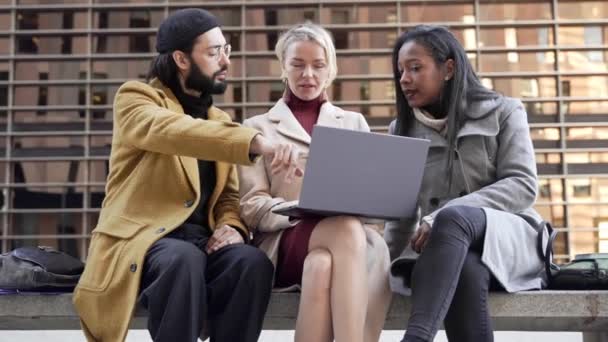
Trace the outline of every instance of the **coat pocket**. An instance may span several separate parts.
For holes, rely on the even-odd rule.
[[[117,264],[121,257],[123,250],[129,239],[136,235],[146,224],[134,221],[121,215],[104,222],[94,230],[85,269],[80,279],[78,286],[82,289],[99,292],[105,290],[113,277]]]

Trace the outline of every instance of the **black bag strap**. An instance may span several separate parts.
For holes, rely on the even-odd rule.
[[[553,276],[553,271],[558,271],[559,267],[552,262],[553,258],[553,244],[556,237],[557,233],[550,223],[546,221],[541,221],[537,228],[538,235],[537,236],[537,250],[541,258],[544,262],[545,267],[545,271],[547,275],[547,279],[550,281]],[[545,229],[548,233],[548,239],[547,244],[545,248],[543,248],[543,239]]]

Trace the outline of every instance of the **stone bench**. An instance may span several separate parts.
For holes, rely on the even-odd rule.
[[[492,293],[489,300],[495,331],[558,331],[583,332],[584,342],[608,342],[608,291],[534,291],[515,294]],[[47,295],[21,294],[17,295],[0,295],[0,330],[71,330],[80,328],[71,300],[71,294]],[[273,330],[292,330],[295,324],[299,295],[295,293],[273,293],[264,324],[264,329]],[[386,330],[403,330],[408,317],[410,304],[408,298],[395,295],[385,325]],[[138,308],[131,326],[134,329],[146,329],[146,311]]]

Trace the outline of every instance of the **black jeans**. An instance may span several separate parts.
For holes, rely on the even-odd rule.
[[[489,287],[499,287],[486,266],[481,261],[481,255],[486,228],[485,212],[479,208],[463,206],[455,206],[442,209],[435,219],[428,243],[417,261],[412,274],[412,310],[403,342],[432,341],[443,320],[449,342],[493,342],[493,334],[487,302]]]
[[[146,256],[143,273],[139,300],[149,312],[148,329],[154,342],[196,342],[203,326],[204,320],[208,320],[211,342],[232,342],[236,341],[251,342],[257,341],[260,334],[272,287],[273,265],[264,253],[255,247],[243,244],[228,245],[209,255],[203,251],[209,237],[199,225],[197,230],[190,226],[181,228],[153,244]]]

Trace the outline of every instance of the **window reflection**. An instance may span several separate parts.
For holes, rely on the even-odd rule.
[[[89,152],[90,156],[103,157],[109,157],[111,148],[112,139],[112,135],[96,135],[90,137]]]
[[[105,196],[105,188],[103,187],[95,186],[89,188],[89,204],[91,208],[101,208],[103,200]],[[98,221],[96,220],[92,220],[94,221],[89,221],[95,223]]]
[[[165,16],[164,11],[160,10],[143,9],[131,10],[113,10],[101,9],[93,12],[93,27],[100,29],[114,28],[154,27],[158,27],[164,18]]]
[[[154,52],[156,38],[155,33],[135,33],[131,34],[112,35],[108,34],[95,34],[93,37],[93,50],[97,53],[123,53],[127,52],[136,53],[145,53]]]
[[[383,24],[388,23],[397,23],[397,7],[394,5],[356,5],[332,5],[324,6],[321,10],[321,22],[335,24],[364,23],[379,23]]]
[[[568,172],[571,174],[597,174],[608,173],[608,153],[596,152],[589,152],[587,153],[569,153],[565,154],[565,160],[568,165]]]
[[[79,98],[79,94],[84,93],[86,89],[84,85],[80,86],[48,85],[42,85],[40,86],[16,86],[14,89],[14,105],[19,106],[35,106],[39,104],[41,97],[44,97],[45,105],[53,106],[80,105],[86,104]]]
[[[608,97],[608,77],[604,76],[590,76],[586,77],[563,77],[562,80],[563,84],[562,89],[564,96],[582,97]]]
[[[568,101],[565,109],[565,114],[568,114],[567,121],[585,121],[589,122],[598,121],[608,121],[608,101]],[[602,119],[603,116],[607,119]]]
[[[571,127],[566,130],[567,138],[567,147],[572,148],[597,148],[608,147],[608,127]]]
[[[232,7],[226,6],[211,6],[205,5],[204,9],[210,12],[219,19],[219,21],[223,27],[232,26],[241,26],[241,8],[236,6]],[[173,8],[169,11],[172,13],[180,8]],[[252,25],[252,23],[248,23],[248,25]]]
[[[19,35],[16,39],[16,54],[84,54],[87,52],[87,38],[84,36],[72,36],[70,35],[54,36]]]
[[[558,38],[560,45],[594,46],[608,44],[608,36],[602,32],[606,32],[606,26],[591,25],[589,26],[560,26],[558,30]]]
[[[0,30],[9,30],[11,26],[11,21],[12,15],[11,17],[10,13],[0,12]]]
[[[24,5],[34,5],[38,4],[42,5],[65,4],[85,4],[89,3],[89,0],[16,0],[17,4],[19,5],[23,4]],[[10,0],[7,1],[10,2]]]
[[[557,153],[536,153],[535,157],[537,164],[537,171],[539,175],[559,175],[563,173],[562,161],[561,154]]]
[[[17,110],[13,112],[13,119],[12,130],[15,132],[33,132],[56,131],[66,132],[73,131],[84,131],[85,128],[84,117],[78,110]]]
[[[247,87],[247,101],[252,102],[275,102],[282,97],[284,90],[284,84],[280,81],[273,82],[248,82]]]
[[[557,96],[556,79],[552,77],[513,78],[509,77],[507,78],[493,78],[492,83],[495,90],[506,95],[521,98],[553,97]]]
[[[267,7],[259,7],[261,8],[251,7],[247,8],[245,18],[247,26],[266,26],[289,25],[294,25],[308,20],[314,22],[319,22],[317,6],[304,6],[300,7],[292,6],[288,8],[269,6]]]
[[[531,128],[530,131],[531,136],[535,148],[560,148],[560,130],[557,128]]]
[[[551,71],[555,70],[555,53],[550,51],[544,52],[517,52],[488,53],[481,53],[481,72],[515,72],[519,71],[523,72],[546,71]]]
[[[10,40],[7,38],[0,37],[0,55],[8,55],[10,52]]]
[[[550,27],[508,27],[506,28],[481,28],[480,33],[479,42],[480,46],[497,46],[513,48],[520,46],[540,45],[541,46],[552,46],[554,41],[553,34],[553,29]]]
[[[62,157],[84,157],[84,140],[82,136],[40,136],[22,137],[13,137],[12,150],[12,157],[19,159],[33,158],[42,159],[47,158],[47,156]]]
[[[338,70],[339,76],[350,75],[359,75],[382,74],[392,76],[392,70],[391,57],[388,53],[387,55],[373,56],[355,56],[343,55],[339,57],[337,61],[338,65]]]
[[[493,1],[481,0],[479,7],[479,21],[504,21],[527,20],[547,20],[552,18],[552,11],[551,0],[540,1],[512,2],[498,3]]]
[[[602,1],[594,1],[572,0],[567,1],[565,0],[560,0],[558,3],[558,17],[561,19],[604,19],[608,17],[608,5]]]
[[[17,30],[58,30],[83,29],[87,27],[88,16],[86,11],[67,10],[59,11],[22,10],[17,12],[16,19],[17,17],[16,26]]]
[[[456,22],[460,22],[469,23],[474,21],[474,3],[455,3],[445,2],[437,3],[421,1],[420,4],[401,4],[401,18],[403,23],[420,22],[431,22],[435,23]]]
[[[68,79],[71,80],[82,78],[81,75],[86,75],[88,64],[84,61],[58,61],[51,60],[47,61],[15,61],[15,78],[18,80],[40,80],[40,74],[47,74],[47,79],[54,80]]]
[[[560,68],[562,71],[585,72],[604,72],[608,71],[608,50],[590,50],[588,51],[561,51],[559,61]]]
[[[116,3],[131,3],[135,4],[142,3],[161,3],[167,1],[165,0],[95,0],[92,2],[97,3],[103,4]],[[71,0],[74,1],[79,1],[77,0]]]

